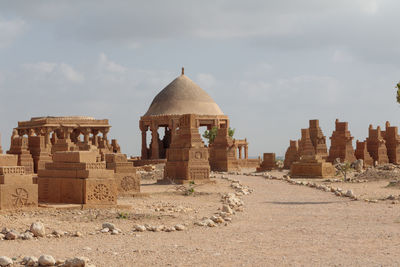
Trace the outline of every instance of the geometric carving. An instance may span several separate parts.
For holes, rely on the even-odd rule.
[[[123,190],[126,191],[136,190],[137,186],[137,179],[131,176],[126,176],[122,178],[121,181],[120,185]]]
[[[14,207],[16,208],[20,208],[26,205],[29,198],[29,196],[28,191],[23,188],[16,188],[15,193],[12,194],[12,202]]]
[[[99,184],[94,187],[91,197],[89,194],[89,198],[93,198],[101,201],[109,198],[110,192],[107,186],[103,184]]]

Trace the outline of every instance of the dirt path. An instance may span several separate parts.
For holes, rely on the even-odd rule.
[[[0,241],[0,255],[14,256],[46,253],[59,258],[78,256],[85,256],[91,259],[96,266],[222,266],[373,266],[400,266],[400,206],[387,203],[368,203],[336,197],[329,193],[302,186],[290,185],[285,182],[265,179],[258,177],[237,176],[238,179],[255,190],[253,194],[243,197],[245,204],[244,212],[234,216],[231,224],[214,228],[192,227],[186,231],[167,233],[142,232],[136,235],[89,235],[81,238],[43,239],[36,241]]]

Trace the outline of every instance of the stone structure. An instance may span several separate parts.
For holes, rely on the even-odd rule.
[[[370,125],[369,128],[369,135],[367,139],[366,140],[367,145],[367,149],[373,160],[379,164],[384,164],[389,163],[389,159],[387,155],[387,149],[385,144],[386,142],[383,137],[381,131],[380,126],[376,127],[378,128],[374,130],[372,125]]]
[[[276,153],[264,153],[263,156],[263,160],[260,166],[260,167],[257,168],[257,172],[268,171],[275,169],[278,167],[276,163],[275,154]]]
[[[38,203],[38,185],[33,183],[32,175],[28,174],[25,174],[25,168],[21,166],[17,166],[18,159],[18,155],[8,155],[0,154],[0,209],[20,209],[30,207],[37,207]]]
[[[312,178],[322,178],[331,177],[335,175],[335,171],[333,165],[323,159],[321,155],[317,155],[315,149],[311,140],[310,135],[309,129],[302,129],[302,136],[301,140],[302,146],[302,153],[300,161],[293,163],[291,167],[291,177],[295,178],[299,177]]]
[[[56,203],[83,204],[89,206],[108,206],[116,205],[117,201],[117,188],[115,182],[113,170],[106,170],[106,162],[97,162],[97,153],[94,151],[69,151],[65,152],[57,152],[53,154],[53,162],[45,163],[45,169],[39,170],[38,174],[39,196],[39,202]]]
[[[219,107],[207,93],[184,74],[184,71],[182,67],[182,74],[165,87],[153,100],[147,112],[140,119],[139,124],[142,140],[141,159],[134,162],[135,166],[140,166],[150,164],[165,163],[167,149],[170,147],[173,137],[176,132],[177,126],[181,117],[185,114],[193,114],[197,127],[206,127],[210,131],[213,127],[222,128],[229,128],[229,120],[228,116],[224,115]],[[239,154],[237,159],[240,167],[251,167],[256,168],[259,164],[259,160],[248,159],[248,143],[246,139],[242,140],[235,139],[234,143]],[[149,131],[151,132],[151,140],[148,145],[147,138]],[[164,130],[164,135],[161,139],[159,129]]]
[[[185,75],[182,68],[182,75],[175,79],[160,92],[154,99],[145,115],[141,117],[139,124],[142,134],[142,146],[141,159],[145,161],[151,160],[155,161],[166,158],[166,151],[170,146],[173,135],[176,131],[177,126],[180,119],[184,114],[194,114],[194,118],[198,127],[206,126],[208,130],[215,126],[219,128],[229,128],[229,119],[221,110],[211,97],[201,88]],[[158,130],[163,127],[165,135],[161,141]],[[149,145],[147,143],[147,132],[151,130],[151,141]]]
[[[6,152],[8,153],[6,154],[13,154],[18,156],[18,160],[17,165],[25,167],[25,173],[29,174],[34,172],[34,162],[32,156],[29,151],[28,148],[28,138],[26,137],[22,137],[18,135],[16,130],[14,129],[11,137],[10,150]]]
[[[198,130],[199,122],[196,115],[192,114],[187,114],[180,117],[178,128],[175,133],[172,134],[172,139],[170,147],[167,150],[167,160],[164,171],[164,180],[170,180],[176,183],[182,183],[190,181],[208,181],[210,172],[209,157],[209,151],[202,140]]]
[[[319,120],[310,120],[309,123],[309,128],[310,138],[315,150],[315,154],[322,157],[325,160],[328,156],[327,148],[326,143],[326,138],[323,134],[322,130],[319,125]]]
[[[340,122],[336,118],[335,125],[335,131],[333,131],[331,138],[330,136],[331,142],[331,146],[329,150],[329,157],[326,161],[333,162],[339,157],[341,162],[348,162],[352,163],[356,160],[355,153],[352,144],[353,137],[352,137],[348,128],[348,122]]]
[[[34,164],[34,172],[37,173],[39,169],[44,169],[45,167],[45,163],[47,162],[51,162],[52,160],[52,156],[47,146],[46,148],[45,140],[44,136],[29,136],[28,139],[28,144],[30,152],[33,158]]]
[[[239,171],[239,164],[236,155],[236,151],[237,147],[235,144],[233,139],[229,136],[227,128],[221,128],[217,130],[217,134],[215,138],[213,143],[209,145],[210,159],[209,157],[210,166],[212,171]]]
[[[29,121],[24,121],[18,122],[18,127],[16,128],[20,136],[28,135],[29,141],[29,149],[32,154],[31,147],[31,143],[37,147],[40,146],[41,150],[46,150],[50,155],[58,151],[83,151],[98,150],[102,156],[103,161],[105,153],[111,153],[115,150],[118,151],[119,147],[116,141],[110,143],[107,136],[111,126],[109,124],[107,119],[98,120],[91,117],[75,116],[68,117],[37,117],[33,118]],[[40,138],[30,138],[35,136]],[[113,147],[113,143],[117,147]],[[101,132],[102,136],[99,135]]]
[[[1,142],[1,133],[0,135],[0,154],[4,153],[3,152]]]
[[[284,165],[283,169],[290,169],[293,162],[299,161],[300,159],[300,154],[299,150],[298,141],[296,140],[290,140],[290,145],[287,150],[285,154]]]
[[[367,143],[365,142],[361,142],[358,140],[357,139],[356,144],[355,157],[358,159],[362,159],[364,163],[364,166],[372,166],[374,165],[374,161],[372,157],[370,155],[367,149]]]
[[[390,124],[387,120],[386,124],[386,128],[384,132],[382,130],[382,134],[386,143],[387,152],[388,158],[390,163],[396,164],[400,164],[400,137],[398,134],[398,127],[394,126],[390,126]]]
[[[116,184],[118,191],[119,195],[128,195],[134,193],[140,192],[140,176],[136,173],[136,169],[133,165],[132,162],[128,162],[126,154],[117,153],[105,154],[106,166],[107,170],[113,170]]]

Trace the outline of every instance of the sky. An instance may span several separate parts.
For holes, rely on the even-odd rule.
[[[138,121],[147,110],[154,96],[180,74],[181,66],[185,66],[185,74],[207,91],[229,118],[231,126],[236,129],[235,138],[249,140],[249,155],[255,157],[267,151],[283,156],[291,140],[300,139],[300,128],[307,128],[309,119],[318,119],[328,142],[334,128],[335,119],[349,122],[349,128],[355,139],[363,140],[367,137],[369,124],[384,127],[386,120],[395,126],[399,125],[400,107],[395,98],[395,85],[400,79],[400,35],[398,30],[400,2],[395,0],[260,0],[146,1],[101,0],[57,1],[13,1],[0,1],[0,128],[3,150],[8,150],[11,133],[17,122],[40,116],[62,116],[83,115],[108,120],[112,126],[109,136],[118,140],[123,152],[129,155],[140,155],[141,139]]]

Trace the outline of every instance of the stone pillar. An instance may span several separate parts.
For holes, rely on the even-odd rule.
[[[158,159],[159,157],[159,138],[158,131],[157,133],[158,128],[157,126],[153,126],[152,128],[151,126],[152,138],[152,146],[151,159]]]
[[[92,135],[93,133],[92,140],[92,145],[96,146],[97,148],[98,146],[98,140],[97,136],[99,132],[97,129],[92,129]]]
[[[48,151],[51,151],[52,144],[51,141],[51,134],[52,130],[51,128],[47,128],[44,133],[45,135],[45,146]]]
[[[141,129],[142,136],[142,140],[141,157],[143,159],[148,159],[147,141],[147,126],[146,129]]]
[[[239,159],[242,159],[242,146],[240,146],[242,145],[238,146],[239,152]]]
[[[84,128],[82,129],[81,129],[84,135],[84,143],[85,145],[89,145],[89,139],[90,135],[89,137],[91,131],[90,130],[92,129],[88,128]]]
[[[245,145],[244,150],[245,156],[244,154],[245,159],[248,159],[248,145]]]

